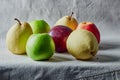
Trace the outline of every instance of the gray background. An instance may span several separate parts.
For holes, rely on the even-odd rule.
[[[119,38],[120,32],[120,0],[0,0],[0,80],[29,80],[37,80],[39,79],[44,80],[48,78],[51,80],[82,80],[116,80],[120,78],[120,36]],[[29,22],[33,20],[39,19],[43,19],[48,22],[48,24],[52,27],[53,27],[56,21],[62,17],[66,15],[70,15],[73,10],[74,14],[74,17],[78,20],[78,24],[79,23],[83,21],[91,21],[95,23],[100,31],[101,35],[101,42],[99,46],[99,50],[98,53],[94,59],[90,61],[79,61],[74,59],[71,55],[67,54],[59,54],[55,53],[53,57],[48,61],[34,61],[24,55],[14,55],[10,52],[8,50],[6,47],[5,39],[8,29],[15,23],[14,18],[18,18],[22,21],[27,21]]]

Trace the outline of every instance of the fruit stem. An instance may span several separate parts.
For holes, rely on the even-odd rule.
[[[15,18],[14,20],[16,20],[21,26],[21,21],[20,23],[19,19]]]
[[[86,22],[81,22],[84,24],[86,24]]]
[[[74,12],[72,12],[70,16],[71,18],[73,16]]]
[[[89,53],[93,56],[94,56],[93,52]]]

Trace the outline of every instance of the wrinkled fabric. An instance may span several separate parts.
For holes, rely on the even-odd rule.
[[[120,36],[119,38],[120,32],[120,0],[1,0],[0,3],[0,80],[119,80],[120,78]],[[10,27],[15,23],[14,18],[18,18],[21,21],[25,21],[29,22],[33,20],[42,19],[48,22],[48,23],[51,27],[52,28],[57,20],[66,15],[70,15],[73,10],[74,14],[73,16],[77,19],[79,23],[83,21],[90,21],[95,23],[101,34],[101,41],[99,46],[99,50],[97,54],[92,60],[88,61],[83,61],[77,60],[69,54],[63,54],[55,53],[51,59],[47,61],[34,61],[31,59],[26,55],[15,55],[13,54],[7,49],[5,40],[6,38],[6,34]]]

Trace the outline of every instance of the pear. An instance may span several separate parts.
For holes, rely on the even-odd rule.
[[[72,55],[77,59],[82,60],[88,60],[95,56],[98,50],[98,43],[96,38],[92,32],[86,30],[80,29],[76,30],[74,30],[69,36],[67,40],[67,48],[68,52]]]
[[[8,31],[6,37],[6,43],[7,47],[12,53],[17,54],[22,54],[26,53],[26,43],[29,37],[32,33],[32,30],[30,26],[27,22],[20,22],[16,17],[15,20],[19,23],[14,24]]]
[[[55,27],[57,25],[61,25],[66,26],[73,30],[75,30],[77,28],[78,24],[77,20],[73,17],[71,16],[75,13],[71,12],[73,13],[69,16],[65,16],[58,20],[55,24]]]

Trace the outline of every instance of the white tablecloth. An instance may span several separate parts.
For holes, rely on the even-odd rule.
[[[0,3],[0,80],[119,80],[120,78],[120,25],[120,0],[1,0]],[[48,61],[34,61],[27,56],[28,55],[15,55],[7,50],[5,40],[6,34],[9,28],[15,23],[14,19],[15,17],[21,20],[22,21],[29,21],[37,19],[43,19],[49,23],[52,28],[53,26],[57,20],[63,16],[68,15],[70,15],[72,11],[74,12],[74,16],[78,21],[79,23],[83,21],[91,21],[95,23],[100,31],[101,35],[101,42],[99,46],[99,50],[96,56],[90,61],[83,61],[77,60],[73,57],[67,53],[63,54],[55,53],[53,57]]]

